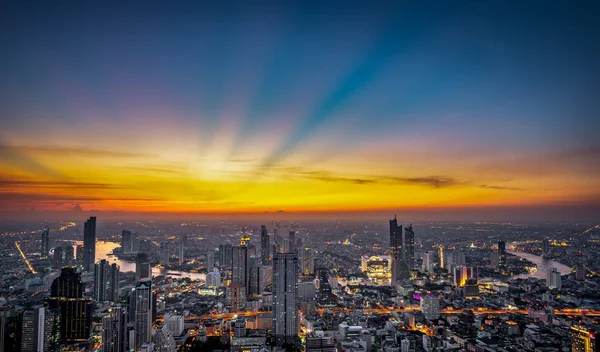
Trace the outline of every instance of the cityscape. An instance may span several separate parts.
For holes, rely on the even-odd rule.
[[[514,1],[286,0],[168,1],[6,1],[0,3],[0,352],[600,352],[600,32],[600,1]]]

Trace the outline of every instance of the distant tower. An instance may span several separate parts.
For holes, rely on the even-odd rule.
[[[295,344],[298,336],[298,323],[297,290],[298,256],[294,253],[277,253],[273,255],[273,276],[272,283],[273,301],[272,330],[278,346],[285,344]]]
[[[505,268],[506,264],[506,245],[504,240],[499,240],[498,243],[498,250],[499,264],[499,268],[501,269]]]
[[[294,231],[290,231],[289,234],[287,243],[286,252],[291,253],[297,253],[296,246],[296,236],[295,238],[296,232]]]
[[[90,272],[94,269],[95,259],[96,233],[96,217],[91,217],[84,223],[84,244],[83,267],[84,271]]]
[[[121,245],[123,253],[126,254],[134,253],[135,251],[135,246],[134,244],[136,239],[135,238],[135,234],[134,234],[130,231],[126,230],[122,230],[122,234]]]
[[[223,244],[219,245],[219,264],[222,266],[231,266],[232,264],[232,245],[230,244]]]
[[[427,251],[423,253],[422,258],[422,269],[424,272],[431,273],[434,271],[434,252],[432,251]]]
[[[233,256],[232,261],[232,284],[240,284],[244,286],[247,292],[249,292],[248,269],[249,271],[248,262],[248,246],[249,238],[243,236],[239,246],[233,247],[232,252]]]
[[[148,255],[145,253],[141,252],[137,254],[136,261],[136,281],[140,281],[152,278],[151,266]]]
[[[270,263],[270,240],[269,235],[267,229],[265,225],[261,225],[261,254],[262,264],[265,265],[269,265]]]
[[[314,254],[312,249],[310,248],[303,248],[300,252],[300,271],[301,275],[312,275],[314,272]]]
[[[390,221],[390,254],[392,263],[391,274],[391,285],[394,286],[398,285],[402,280],[408,278],[408,268],[402,257],[403,253],[402,242],[403,244],[403,238],[402,225],[399,226],[395,216],[394,219]]]
[[[54,249],[53,258],[54,266],[58,268],[60,268],[63,266],[64,262],[64,254],[63,247],[57,247]]]
[[[44,259],[48,258],[49,249],[49,228],[48,226],[44,226],[42,233],[41,240],[41,244],[40,259]]]
[[[115,306],[108,309],[108,313],[102,318],[102,352],[124,352],[128,351],[128,332],[127,328],[128,320],[128,312],[126,307]]]
[[[74,343],[87,341],[91,336],[93,300],[83,296],[84,290],[84,284],[81,280],[81,274],[76,272],[75,267],[64,267],[61,271],[61,275],[52,282],[51,289],[51,296],[47,302],[50,309],[60,309],[61,315],[60,334],[62,343]]]
[[[150,280],[145,280],[136,282],[135,293],[135,350],[138,351],[144,343],[150,343],[152,338],[152,289]]]
[[[409,269],[414,268],[415,264],[415,256],[414,252],[415,242],[415,235],[412,224],[405,228],[403,243],[404,255],[404,259]]]
[[[64,265],[69,266],[70,266],[74,265],[75,259],[74,255],[75,255],[74,247],[70,245],[64,248],[64,257],[65,255],[64,261]]]
[[[207,272],[212,272],[215,266],[215,252],[212,250],[208,250],[206,256],[207,260],[206,261],[206,266]]]
[[[119,301],[119,283],[120,279],[119,272],[120,268],[116,263],[110,264],[104,259],[95,264],[94,287],[94,299],[97,301]]]
[[[544,258],[548,258],[550,250],[550,244],[548,238],[544,238],[542,242],[542,255]]]

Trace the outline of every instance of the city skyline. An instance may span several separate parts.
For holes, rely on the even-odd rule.
[[[396,212],[404,218],[471,219],[595,220],[600,209],[600,157],[598,103],[593,97],[600,81],[598,25],[595,15],[599,4],[585,1],[574,5],[562,2],[526,3],[395,4],[311,3],[248,6],[241,3],[101,6],[90,4],[3,4],[0,13],[1,44],[5,55],[0,56],[0,186],[0,218],[40,215],[82,218],[92,216],[113,217],[272,216],[336,216],[344,213],[375,217]]]

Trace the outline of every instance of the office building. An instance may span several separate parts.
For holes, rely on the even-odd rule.
[[[265,265],[270,265],[270,262],[271,248],[269,235],[267,229],[265,225],[261,225],[261,256],[262,264]]]
[[[83,265],[83,257],[84,251],[83,246],[82,244],[78,244],[76,247],[76,254],[75,252],[76,257],[76,261],[77,265]]]
[[[207,272],[212,272],[215,266],[215,252],[212,250],[208,250],[206,256],[206,266]]]
[[[162,323],[156,330],[154,338],[154,352],[176,352],[177,348],[173,335],[172,331],[168,328],[167,324]]]
[[[247,291],[248,295],[260,295],[264,287],[264,274],[262,262],[261,258],[254,256],[252,256],[248,261],[249,268],[248,273],[248,289]]]
[[[498,243],[498,249],[499,267],[500,269],[504,269],[506,265],[506,245],[504,240],[499,240]]]
[[[171,253],[171,246],[169,242],[162,242],[160,246],[160,254],[159,263],[165,268],[169,266],[170,259]]]
[[[153,321],[152,317],[153,313],[152,306],[152,290],[151,279],[136,282],[135,291],[135,349],[139,350],[144,343],[150,343],[152,336],[152,327]]]
[[[22,333],[22,323],[23,313],[13,310],[0,310],[0,352],[4,352],[19,351],[21,347]]]
[[[63,247],[56,247],[55,249],[54,247],[53,258],[53,262],[55,267],[60,268],[64,265],[64,258]]]
[[[226,296],[227,302],[230,307],[230,312],[235,312],[244,311],[246,307],[246,288],[244,285],[237,283],[233,283],[227,287],[226,292]]]
[[[50,249],[49,240],[49,228],[48,226],[44,226],[41,237],[41,242],[40,259],[44,259],[48,258],[48,254]]]
[[[403,255],[404,251],[402,246],[403,242],[403,235],[402,226],[398,224],[396,217],[390,221],[390,253],[392,265],[391,270],[391,285],[396,286],[404,280],[409,278],[408,266],[404,260]]]
[[[152,277],[151,265],[150,263],[149,256],[145,253],[142,252],[137,254],[136,261],[136,281],[140,281],[153,278]]]
[[[104,259],[95,264],[94,287],[94,299],[97,301],[119,301],[119,286],[120,276],[119,272],[120,268],[116,263],[110,264]]]
[[[273,301],[272,326],[272,330],[278,346],[285,344],[296,344],[298,335],[297,285],[298,261],[297,253],[278,253],[273,255],[273,262],[272,297]]]
[[[289,231],[288,237],[286,242],[285,245],[285,251],[288,253],[296,253],[296,232],[294,231]]]
[[[571,352],[596,352],[600,351],[600,340],[599,342],[600,335],[596,329],[587,328],[583,326],[575,325],[570,328],[571,340]]]
[[[222,266],[231,266],[232,264],[232,245],[230,244],[223,244],[219,245],[219,264]]]
[[[165,313],[163,317],[164,324],[165,323],[168,327],[171,332],[172,332],[173,336],[179,336],[183,333],[184,329],[184,316],[180,314],[169,313]]]
[[[178,251],[177,255],[178,259],[178,264],[181,265],[183,264],[185,259],[184,252],[184,246],[183,241],[180,241],[178,245]]]
[[[560,290],[562,286],[561,281],[561,275],[559,271],[555,268],[552,268],[547,274],[546,285],[547,283],[548,288]]]
[[[61,271],[61,275],[52,282],[51,289],[51,295],[47,302],[49,309],[60,309],[60,332],[61,342],[66,343],[73,343],[87,341],[90,337],[91,332],[93,303],[92,299],[83,296],[85,289],[84,284],[81,280],[81,274],[76,271],[75,267],[64,267]]]
[[[245,241],[245,237],[243,237],[239,246],[233,247],[232,252],[232,284],[241,284],[246,288],[246,292],[249,292],[248,271],[249,270],[248,263],[248,252],[247,241]]]
[[[415,244],[415,236],[412,224],[405,228],[403,242],[404,259],[409,269],[413,269],[415,266],[415,254],[414,250]]]
[[[126,307],[114,306],[108,309],[108,313],[102,318],[102,352],[124,352],[129,351],[128,332],[128,311]]]
[[[95,260],[96,232],[96,217],[90,217],[84,224],[84,237],[83,250],[84,248],[83,257],[83,271],[91,272],[94,268]]]
[[[435,263],[434,252],[432,251],[427,251],[423,253],[422,258],[422,270],[427,273],[433,273],[435,268]]]
[[[312,249],[310,248],[302,248],[300,252],[300,274],[303,275],[313,275],[314,273],[314,253]]]
[[[212,288],[220,287],[221,285],[221,276],[219,271],[216,267],[212,272],[207,273],[206,278],[206,286]]]
[[[64,247],[64,265],[67,266],[73,266],[75,263],[75,251],[73,246],[68,246]]]
[[[28,309],[23,312],[21,334],[22,332],[20,352],[44,352],[45,340],[44,342],[45,332],[44,330],[45,326],[45,307],[37,307],[32,309]]]
[[[547,237],[542,240],[542,255],[544,258],[548,258],[549,257],[550,249],[550,243]]]
[[[306,337],[305,352],[337,352],[335,341],[332,336],[317,335],[311,334],[313,335],[307,335]]]
[[[439,318],[440,315],[439,300],[436,296],[430,295],[426,295],[428,296],[421,297],[420,304],[421,311],[424,315],[427,320],[433,320]]]
[[[122,250],[124,254],[128,254],[135,253],[137,245],[136,244],[137,241],[136,234],[131,232],[131,231],[126,230],[122,230],[121,239],[121,244]]]

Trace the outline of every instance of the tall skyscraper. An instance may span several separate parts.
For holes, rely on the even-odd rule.
[[[233,247],[232,254],[233,254],[232,265],[232,284],[242,284],[246,288],[246,292],[249,292],[248,271],[249,270],[248,263],[248,252],[247,243],[243,237],[239,246]]]
[[[207,272],[212,272],[215,266],[215,252],[212,250],[208,250],[206,256],[206,266]]]
[[[178,251],[177,255],[178,259],[178,264],[181,265],[182,265],[185,259],[184,252],[184,246],[183,241],[180,241],[178,245]]]
[[[273,312],[272,331],[276,339],[277,345],[281,346],[285,343],[291,344],[295,344],[298,336],[297,284],[298,262],[297,253],[277,253],[273,255],[273,278],[272,282],[273,302]]]
[[[60,268],[64,265],[64,256],[63,247],[57,247],[55,248],[54,249],[53,258],[53,262],[55,267]]]
[[[542,242],[542,255],[544,258],[548,258],[550,250],[550,243],[548,239],[549,238],[544,238]]]
[[[422,258],[422,269],[424,272],[431,273],[434,271],[435,263],[434,256],[434,252],[432,251],[427,251],[423,253]]]
[[[81,280],[81,274],[76,272],[75,267],[64,267],[61,271],[61,275],[52,282],[51,289],[51,296],[47,302],[50,309],[60,309],[60,331],[61,341],[67,343],[88,341],[91,331],[93,301],[89,298],[83,296],[84,290],[84,284]]]
[[[41,239],[41,243],[40,258],[44,259],[48,258],[48,254],[50,249],[49,244],[49,228],[48,226],[44,226],[42,233]]]
[[[583,326],[576,325],[570,328],[571,338],[571,352],[598,352],[600,349],[600,334],[594,329],[589,329]]]
[[[392,265],[391,272],[391,285],[394,286],[398,285],[401,281],[409,278],[408,267],[403,259],[403,249],[402,245],[403,241],[403,235],[402,226],[398,224],[396,217],[390,221],[390,253]]]
[[[439,299],[435,296],[429,295],[421,298],[420,303],[421,311],[424,315],[426,319],[431,320],[439,318],[440,314],[439,303]]]
[[[504,240],[499,240],[498,243],[498,250],[499,264],[499,268],[501,269],[505,268],[506,264],[506,245]]]
[[[300,274],[303,275],[312,275],[314,272],[314,253],[312,249],[310,248],[303,248],[300,252]]]
[[[119,301],[119,285],[120,277],[119,272],[120,268],[116,263],[110,264],[104,259],[95,264],[94,289],[94,299],[97,301]]]
[[[270,263],[271,248],[269,235],[267,229],[265,225],[261,225],[261,254],[262,264],[265,265],[269,265]]]
[[[468,279],[467,267],[463,265],[459,265],[454,267],[454,286],[459,287],[463,287],[466,283]]]
[[[135,249],[136,235],[130,231],[126,230],[122,230],[121,245],[123,253],[126,254],[134,253],[136,251]]]
[[[414,252],[415,240],[415,236],[412,224],[405,228],[403,240],[404,259],[409,269],[415,268],[415,256]]]
[[[116,306],[108,308],[108,312],[102,319],[102,352],[124,352],[128,351],[128,333],[127,329],[128,317],[128,312],[126,307]]]
[[[219,264],[222,266],[231,266],[232,264],[232,245],[230,244],[223,244],[219,245]]]
[[[289,231],[288,239],[287,240],[285,249],[287,253],[297,253],[296,246],[296,232],[294,231]]]
[[[45,307],[37,307],[35,308],[26,310],[23,314],[22,329],[21,352],[45,352],[45,339],[44,341],[45,333]]]
[[[75,252],[76,257],[76,261],[77,265],[83,265],[83,257],[84,251],[83,246],[82,244],[78,244],[76,247],[76,254]]]
[[[263,269],[262,260],[256,256],[251,256],[248,261],[249,268],[248,273],[248,281],[249,279],[247,295],[257,295],[261,294],[264,287],[264,273]]]
[[[45,310],[44,335],[44,352],[55,351],[60,341],[60,327],[61,317],[59,309],[49,309],[47,306]]]
[[[84,239],[83,270],[89,272],[90,272],[94,269],[95,259],[96,233],[96,217],[91,217],[84,223]]]
[[[237,283],[233,283],[227,287],[226,294],[227,303],[229,304],[231,312],[235,312],[244,311],[246,306],[246,287],[242,284]]]
[[[165,267],[165,268],[169,266],[171,251],[171,247],[170,243],[165,241],[161,243],[160,248],[160,264]]]
[[[0,310],[0,352],[20,351],[21,346],[22,334],[22,323],[23,313],[13,310]]]
[[[139,350],[144,343],[150,343],[152,338],[152,289],[150,280],[145,280],[136,282],[135,291],[135,351]]]
[[[562,286],[561,279],[561,275],[559,271],[555,268],[552,268],[547,274],[546,285],[547,283],[548,288],[560,290]]]
[[[149,256],[145,253],[141,252],[137,254],[136,261],[136,281],[140,281],[153,278],[152,277],[151,265],[150,263]]]
[[[64,265],[66,266],[70,266],[74,265],[75,261],[75,254],[74,247],[69,245],[69,246],[64,247]]]

